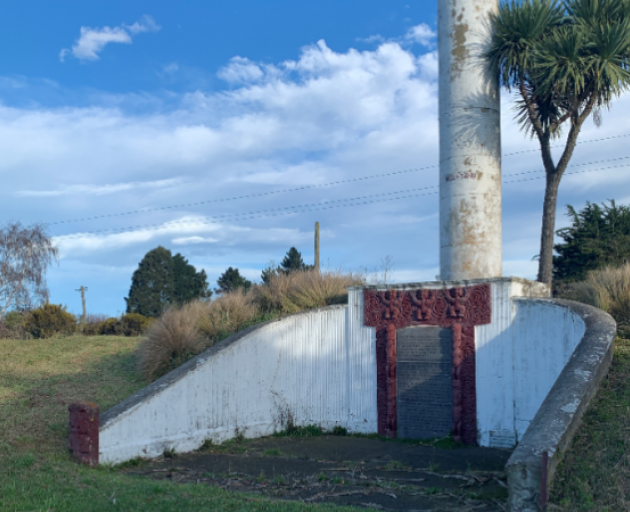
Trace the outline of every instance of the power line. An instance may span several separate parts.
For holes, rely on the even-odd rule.
[[[362,181],[377,178],[417,172],[424,170],[437,168],[438,165],[430,166],[367,176],[319,184],[307,185],[299,187],[259,193],[216,199],[202,201],[198,202],[186,203],[115,213],[58,221],[49,223],[49,225],[57,225],[116,217],[125,216],[143,213],[149,213],[177,208],[184,208],[251,198],[262,197],[311,189],[328,187],[342,184]],[[570,165],[569,167],[575,167],[589,165],[627,159],[630,157],[619,158],[579,164]],[[543,172],[542,169],[510,174],[506,176]]]
[[[596,139],[591,139],[579,141],[575,144],[582,144],[586,143],[599,142],[621,138],[630,137],[630,133],[626,134],[618,135],[604,138]],[[503,157],[512,156],[526,153],[540,151],[540,148],[533,148],[535,149],[526,150],[505,154],[504,153]],[[552,149],[561,148],[566,146],[560,145],[551,146]]]
[[[148,213],[158,211],[162,211],[175,208],[179,208],[199,206],[214,203],[226,202],[236,200],[274,195],[284,193],[300,191],[309,189],[320,188],[355,182],[377,178],[416,172],[429,169],[437,168],[438,165],[425,167],[372,175],[344,180],[319,184],[307,185],[294,188],[237,196],[226,198],[208,200],[197,202],[172,205],[110,214],[106,214],[89,217],[71,219],[49,223],[49,225],[57,225],[75,222],[94,220],[112,217],[131,215],[141,213]]]
[[[227,214],[219,216],[210,217],[206,220],[192,221],[174,221],[161,224],[146,224],[116,229],[90,231],[67,235],[54,236],[56,240],[86,238],[95,234],[117,234],[141,230],[146,231],[152,231],[166,229],[173,226],[184,225],[195,225],[216,224],[218,220],[225,220],[235,218],[246,220],[258,218],[283,216],[309,212],[325,210],[343,207],[351,207],[416,197],[436,195],[439,191],[428,192],[423,194],[406,194],[410,192],[414,192],[438,188],[438,186],[430,186],[421,188],[404,190],[329,201],[321,203],[315,203],[308,205],[299,205],[245,213]],[[595,169],[590,169],[565,173],[565,175],[573,175],[629,167],[630,164],[621,165]],[[539,176],[530,178],[506,181],[504,184],[532,181],[545,178],[545,176]],[[384,198],[383,196],[398,196]],[[380,199],[370,199],[378,196]],[[516,175],[527,173],[517,173]]]

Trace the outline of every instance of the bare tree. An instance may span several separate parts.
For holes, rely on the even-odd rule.
[[[51,237],[47,233],[45,225],[37,224],[26,228],[18,222],[9,224],[0,230],[0,319],[11,306],[21,309],[29,308],[34,304],[48,299],[48,290],[46,285],[45,276],[48,266],[58,259],[58,249],[53,245]]]

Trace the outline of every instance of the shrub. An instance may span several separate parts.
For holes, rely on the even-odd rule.
[[[618,323],[620,335],[626,337],[630,336],[630,263],[619,267],[606,267],[602,269],[589,272],[586,280],[572,284],[560,292],[563,297],[589,304],[604,310],[613,316]]]
[[[129,313],[122,316],[120,320],[122,333],[126,336],[138,336],[144,332],[147,328],[151,320],[143,315],[136,313]]]
[[[30,334],[25,330],[25,325],[27,314],[26,312],[13,311],[6,313],[5,317],[0,322],[0,339],[26,339],[30,338]]]
[[[4,324],[7,329],[14,330],[23,329],[26,321],[26,313],[15,311],[9,311],[2,320]]]
[[[49,338],[59,334],[70,335],[75,331],[76,325],[76,317],[67,311],[65,306],[51,304],[47,301],[43,306],[31,311],[28,315],[25,322],[25,330],[29,332],[35,338]]]
[[[86,323],[82,325],[82,333],[87,336],[101,335],[101,332],[102,325],[106,320],[108,316],[96,314],[88,314],[86,317]]]
[[[118,336],[122,335],[122,325],[118,318],[111,317],[108,318],[100,324],[99,334],[104,335],[118,335]]]
[[[187,304],[181,307],[171,307],[149,325],[146,332],[146,337],[137,350],[138,370],[147,380],[152,380],[169,372],[203,350],[206,346],[204,337],[196,326],[199,309],[199,302]]]

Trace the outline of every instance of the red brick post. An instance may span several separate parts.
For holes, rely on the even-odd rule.
[[[81,402],[69,405],[70,426],[69,447],[74,457],[78,462],[92,466],[98,465],[99,459],[99,406],[91,402]]]

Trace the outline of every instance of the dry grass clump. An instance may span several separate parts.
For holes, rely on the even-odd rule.
[[[259,309],[253,299],[253,294],[239,290],[220,297],[212,302],[202,301],[195,301],[180,307],[171,307],[160,317],[150,324],[137,353],[139,372],[148,380],[153,380],[169,372],[222,339],[250,324],[260,316]]]
[[[221,296],[212,302],[206,304],[206,309],[205,313],[199,317],[197,325],[201,332],[210,340],[214,343],[219,339],[225,336],[238,331],[242,329],[252,322],[253,319],[259,316],[260,310],[258,306],[255,302],[255,296],[253,291],[245,292],[240,289],[235,291]]]
[[[293,313],[304,310],[327,306],[333,304],[343,303],[347,301],[347,287],[364,285],[364,280],[361,275],[336,271],[326,271],[319,273],[313,270],[297,272],[286,274],[280,273],[271,276],[268,283],[258,288],[261,304],[271,310],[275,310],[285,313]]]
[[[206,345],[203,335],[197,325],[202,308],[202,303],[197,302],[184,305],[180,308],[172,307],[165,311],[162,316],[152,322],[145,333],[145,338],[140,345],[137,352],[138,370],[145,378],[152,380],[170,371],[205,349]]]
[[[620,267],[607,267],[589,273],[585,281],[572,284],[562,295],[566,298],[579,301],[600,308],[613,316],[619,325],[619,330],[630,335],[630,264],[626,264]]]
[[[320,275],[315,270],[274,275],[267,284],[255,286],[247,292],[240,290],[225,294],[212,301],[195,301],[180,307],[172,307],[149,325],[137,354],[139,371],[149,381],[156,379],[228,336],[253,324],[281,315],[347,301],[347,287],[363,284],[363,280],[360,276],[338,272],[325,272]]]

